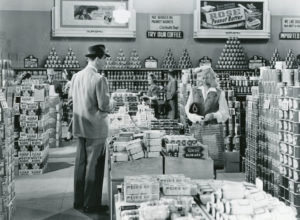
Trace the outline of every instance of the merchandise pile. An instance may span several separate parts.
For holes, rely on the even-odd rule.
[[[124,53],[122,49],[120,49],[117,56],[115,61],[114,64],[114,68],[119,69],[126,69],[128,67],[127,64],[126,58]]]
[[[245,168],[246,178],[247,182],[255,183],[257,170],[256,169],[258,149],[257,150],[258,145],[259,123],[259,111],[259,93],[257,85],[256,87],[252,87],[252,94],[251,96],[247,96],[246,121],[246,140],[247,146],[245,154]]]
[[[173,219],[178,219],[203,220],[207,219],[207,215],[205,213],[196,203],[193,198],[197,193],[197,184],[190,179],[178,174],[179,175],[164,175],[150,176],[146,175],[142,176],[125,176],[123,185],[118,187],[119,191],[117,196],[116,209],[116,218],[121,220],[130,219],[140,219],[149,220],[158,219],[162,220]]]
[[[281,60],[278,49],[274,49],[276,50],[274,51],[272,56],[269,62],[270,63],[270,67],[271,69],[275,69],[275,66],[276,62],[281,61]]]
[[[137,111],[138,101],[137,93],[123,92],[114,92],[113,94],[112,92],[112,97],[116,103],[116,106],[114,110],[116,112],[119,110],[120,106],[125,106],[127,110],[128,113],[132,114],[136,114]]]
[[[164,136],[163,141],[164,145],[163,150],[165,156],[174,157],[195,158],[200,159],[204,159],[208,158],[208,151],[207,146],[204,145],[197,141],[193,136],[179,135],[168,135]]]
[[[14,74],[15,74],[13,69],[12,68],[12,61],[8,59],[0,59],[0,75],[1,73],[0,80],[0,87],[2,88],[10,84],[8,83],[14,79]]]
[[[59,147],[61,146],[62,136],[62,114],[63,116],[62,107],[62,103],[59,97],[60,96],[49,96],[49,118],[48,122],[49,128],[48,132],[49,134],[49,147],[52,148]]]
[[[61,67],[64,68],[80,68],[79,63],[79,62],[72,49],[73,48],[69,48],[67,54],[64,59],[63,64]]]
[[[114,67],[113,64],[113,60],[111,56],[110,57],[106,57],[105,63],[105,67],[103,68],[108,69],[112,69]],[[109,54],[110,54],[108,50],[109,49],[106,49],[106,53]]]
[[[15,154],[18,158],[19,168],[19,175],[34,175],[43,173],[47,165],[49,142],[48,125],[49,127],[49,86],[42,84],[33,84],[32,80],[27,80],[20,86],[16,86],[13,106],[15,114]]]
[[[296,220],[295,211],[284,203],[275,198],[253,185],[248,183],[244,183],[224,181],[211,181],[205,182],[200,180],[198,184],[198,191],[199,189],[201,203],[206,204],[206,210],[213,219],[245,219],[249,220],[256,219],[270,219],[278,220],[283,219]]]
[[[135,49],[131,51],[131,54],[129,59],[128,68],[135,69],[141,68],[142,67],[141,63],[140,58],[136,50],[137,49]]]
[[[155,120],[151,120],[150,130],[163,130],[166,134],[177,135],[180,133],[180,128],[181,128],[178,122],[178,120],[170,119],[159,119]]]
[[[180,58],[179,57],[178,68],[181,69],[185,69],[192,68],[192,62],[188,52],[187,49],[184,49],[184,50]]]
[[[6,100],[5,93],[0,93],[1,112],[0,115],[1,136],[0,155],[0,220],[9,220],[13,219],[13,215],[15,211],[16,204],[15,203],[15,177],[14,154],[14,129],[13,114],[12,109],[8,107]]]
[[[161,145],[163,132],[157,131],[153,131],[149,130],[139,134],[135,134],[134,132],[120,132],[115,138],[111,146],[112,152],[111,158],[113,162],[122,162],[135,160],[143,158],[147,158],[160,157],[160,153],[162,149]]]
[[[62,66],[62,62],[59,58],[59,56],[58,56],[56,51],[55,48],[52,48],[45,62],[45,63],[44,67],[47,68],[61,68]]]
[[[135,127],[135,125],[132,120],[130,116],[127,111],[125,106],[121,106],[118,111],[114,113],[109,115],[110,121],[110,130],[111,132],[116,131],[116,132],[120,130],[121,129],[131,128]]]
[[[138,105],[138,110],[136,114],[135,120],[138,127],[150,128],[151,126],[151,121],[156,119],[154,115],[154,110],[147,105],[143,104],[139,104],[141,105]]]
[[[248,62],[246,61],[246,57],[242,47],[237,37],[230,37],[226,42],[226,43],[216,66],[216,69],[248,69]]]
[[[291,49],[289,49],[287,55],[285,59],[286,69],[297,69],[298,67],[297,60],[295,55]]]
[[[174,56],[171,50],[172,49],[168,49],[163,59],[161,67],[164,68],[169,69],[173,69],[177,68],[177,67]]]

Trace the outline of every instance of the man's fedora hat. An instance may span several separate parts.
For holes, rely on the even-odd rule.
[[[88,53],[84,56],[89,57],[97,57],[102,58],[103,56],[108,57],[110,57],[110,55],[105,52],[105,46],[103,45],[93,45],[88,48]]]

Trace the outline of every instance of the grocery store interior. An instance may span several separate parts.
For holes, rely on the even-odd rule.
[[[292,220],[300,218],[300,0],[235,0],[21,0],[0,0],[0,220],[63,220],[67,219],[120,220]]]

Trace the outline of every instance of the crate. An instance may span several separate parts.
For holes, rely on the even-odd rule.
[[[214,177],[214,164],[213,160],[209,158],[204,160],[202,159],[195,159],[176,157],[165,157],[164,160],[164,174],[183,174],[187,177],[189,177],[193,179],[213,179]]]

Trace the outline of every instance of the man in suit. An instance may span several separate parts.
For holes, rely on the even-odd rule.
[[[113,102],[110,98],[107,79],[98,73],[98,69],[103,67],[105,60],[109,55],[105,53],[105,45],[95,45],[88,48],[88,52],[86,55],[88,62],[87,66],[72,77],[70,89],[70,95],[73,101],[73,135],[78,137],[78,142],[74,176],[74,208],[79,209],[83,208],[83,212],[105,211],[109,208],[101,205],[102,190],[105,164],[105,142],[108,135],[108,113],[113,109]]]

